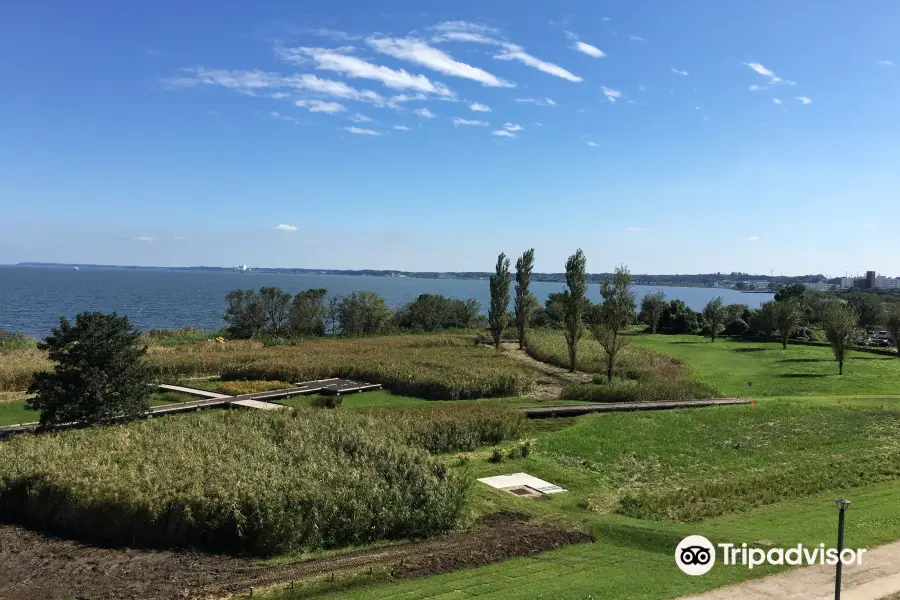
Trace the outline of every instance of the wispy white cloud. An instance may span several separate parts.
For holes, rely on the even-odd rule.
[[[777,105],[780,105],[784,103],[778,98],[776,97],[772,99],[772,102]]]
[[[889,60],[878,60],[880,61],[876,61],[876,64],[883,66],[892,66],[894,65],[893,61]]]
[[[755,91],[759,91],[767,89],[768,86],[761,86],[754,84],[749,86],[748,90],[752,92]]]
[[[514,124],[510,122],[508,122],[504,124],[504,129],[508,131],[515,132],[522,131],[523,127],[522,126],[518,124]]]
[[[468,106],[472,111],[479,112],[491,112],[490,106],[484,104],[478,103],[472,103]]]
[[[587,145],[591,147],[595,147],[599,146],[599,144],[593,141],[586,141]]]
[[[465,32],[487,34],[495,34],[499,33],[499,29],[486,25],[472,22],[459,20],[457,21],[446,21],[429,28],[435,31],[442,32]]]
[[[447,98],[455,98],[455,93],[439,82],[433,82],[423,75],[413,75],[403,69],[395,70],[385,66],[371,63],[354,56],[346,55],[336,51],[322,48],[301,48],[290,49],[284,56],[290,60],[292,56],[301,55],[310,58],[317,63],[317,68],[341,73],[349,77],[375,80],[392,89],[406,89]]]
[[[796,97],[796,99],[805,105],[811,104],[812,102],[811,98],[804,96],[800,96]]]
[[[367,43],[377,51],[395,58],[418,64],[447,75],[476,81],[487,87],[515,87],[514,83],[503,80],[484,70],[456,60],[441,50],[433,47],[424,41],[412,38],[368,38]]]
[[[320,78],[312,74],[301,74],[303,75],[289,77],[284,80],[285,84],[291,87],[329,96],[350,100],[373,103],[380,106],[387,103],[384,97],[376,92],[369,90],[360,90],[352,87],[343,82]]]
[[[644,233],[648,231],[646,228],[638,226],[629,226],[624,228],[625,231],[629,233]]]
[[[672,67],[671,71],[676,74],[683,76],[687,76],[690,74],[685,70],[680,70],[673,68]]]
[[[380,132],[371,129],[361,128],[353,126],[344,127],[345,130],[352,134],[356,135],[379,136],[381,135]]]
[[[502,42],[482,34],[462,31],[457,32],[451,31],[436,35],[431,41],[437,42],[452,41],[477,43],[491,45],[502,45]]]
[[[279,231],[291,232],[294,232],[298,230],[296,226],[284,224],[280,224],[272,228]]]
[[[366,123],[373,122],[373,119],[367,116],[357,112],[354,116],[349,117],[351,121],[358,123]]]
[[[288,122],[291,122],[295,124],[301,124],[300,120],[295,118],[288,115],[283,115],[276,111],[270,111],[268,114],[271,118]]]
[[[517,61],[551,75],[573,82],[582,82],[582,78],[555,64],[541,60],[525,52],[522,47],[512,44],[505,44],[501,53],[494,56],[495,59],[502,60]]]
[[[614,102],[622,97],[622,93],[618,90],[610,88],[603,86],[602,88],[604,96],[608,99],[609,102]]]
[[[761,239],[757,236],[749,236],[745,238],[745,241],[756,242],[754,241],[758,241]]]
[[[504,137],[509,137],[513,138],[517,136],[513,133],[507,130],[503,129],[504,130],[496,130],[491,133],[495,136]]]
[[[531,103],[536,105],[544,107],[551,106],[555,106],[557,102],[547,97],[542,98],[518,98],[514,99],[515,102],[522,103]]]
[[[342,104],[335,102],[328,102],[320,100],[299,100],[295,103],[298,107],[302,107],[314,113],[319,112],[330,114],[335,114],[339,112],[343,112],[347,109]]]
[[[452,121],[455,126],[489,126],[489,122],[478,120],[473,120],[461,118],[453,118]]]
[[[640,36],[636,35],[629,35],[629,39],[633,41],[641,42],[645,42],[648,41],[644,38]]]
[[[576,41],[574,47],[578,51],[589,56],[597,58],[602,58],[608,55],[604,52],[598,48],[590,44],[585,43],[580,41]]]
[[[431,119],[436,118],[436,115],[426,108],[415,109],[414,114],[424,118]]]
[[[403,131],[408,131],[409,129],[410,128],[404,125],[396,125],[392,127],[394,128],[392,129]]]
[[[764,76],[769,78],[771,83],[777,83],[783,80],[774,73],[774,72],[767,68],[759,62],[752,62],[748,63],[743,63],[748,67],[760,75]]]
[[[153,237],[145,236],[139,236],[141,237],[132,238],[136,241],[145,242],[153,242],[154,238]]]

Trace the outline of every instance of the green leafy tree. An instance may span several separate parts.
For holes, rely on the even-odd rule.
[[[391,322],[391,312],[384,299],[374,292],[368,291],[354,292],[340,300],[337,307],[338,318],[342,334],[348,336],[358,336],[382,334],[388,332]]]
[[[133,419],[146,415],[149,410],[148,402],[152,372],[142,358],[148,349],[140,343],[140,333],[132,327],[127,317],[95,312],[84,312],[77,315],[73,326],[65,317],[60,317],[60,324],[39,346],[55,364],[55,370],[39,372],[34,375],[28,391],[35,396],[27,401],[27,409],[40,411],[40,424],[46,428],[72,422],[88,425],[120,419]]]
[[[515,320],[518,333],[519,343],[520,350],[525,347],[525,337],[526,327],[529,321],[529,316],[533,303],[529,290],[534,262],[534,249],[533,248],[524,252],[522,256],[517,259],[516,266],[516,280],[514,305],[515,313]]]
[[[586,261],[583,251],[579,248],[574,255],[570,256],[566,262],[565,273],[567,287],[564,293],[564,316],[565,334],[570,361],[570,372],[575,372],[577,368],[577,345],[584,332],[584,325],[583,320],[586,309],[587,280]]]
[[[831,346],[839,366],[839,375],[842,375],[844,362],[847,354],[852,348],[859,335],[858,318],[854,310],[840,302],[832,302],[827,311],[823,323],[827,340]]]
[[[325,320],[326,316],[325,299],[328,290],[319,288],[305,290],[296,294],[292,302],[289,320],[290,329],[293,335],[304,337],[309,336],[323,336],[325,332]]]
[[[711,333],[711,342],[714,342],[719,333],[724,327],[726,315],[723,298],[720,295],[707,303],[703,309],[702,314]]]
[[[432,294],[422,294],[415,300],[399,310],[395,315],[397,324],[400,328],[418,331],[437,331],[445,329],[457,329],[469,327],[476,318],[480,308],[477,300],[471,299],[465,301]]]
[[[291,294],[284,291],[277,287],[261,287],[259,294],[259,305],[263,318],[263,333],[269,336],[279,337],[285,334],[291,310]]]
[[[893,303],[886,312],[885,321],[885,326],[897,350],[898,356],[900,358],[900,303]]]
[[[700,330],[698,319],[699,314],[690,309],[682,300],[670,300],[664,309],[660,318],[659,331],[669,334],[693,334]]]
[[[793,330],[798,327],[800,320],[800,307],[797,299],[788,299],[776,303],[775,318],[776,327],[779,332],[783,348],[786,349]]]
[[[759,310],[755,313],[754,326],[760,335],[766,338],[772,337],[778,328],[778,303],[771,301],[762,304]]]
[[[774,299],[777,302],[781,302],[791,300],[802,301],[805,295],[807,290],[806,286],[800,283],[796,283],[791,285],[780,288],[775,294]]]
[[[265,318],[258,293],[254,290],[247,290],[240,289],[229,292],[226,296],[227,307],[224,319],[229,323],[228,332],[230,337],[237,339],[249,339],[259,334],[263,329],[265,322]]]
[[[598,315],[599,323],[592,325],[592,332],[595,338],[604,350],[607,360],[607,380],[611,382],[614,374],[615,358],[627,344],[627,339],[622,335],[625,328],[635,320],[635,297],[631,290],[632,278],[629,270],[624,265],[616,268],[612,281],[606,279],[601,286],[601,295],[604,300]]]
[[[877,328],[882,322],[884,315],[884,305],[881,299],[874,294],[868,293],[857,293],[851,295],[847,300],[847,305],[854,311],[857,316],[859,326],[866,331],[871,331]]]
[[[339,316],[340,298],[333,296],[328,299],[328,316],[330,323],[330,335],[333,336],[337,335],[339,328]]]
[[[665,294],[662,290],[657,292],[648,294],[643,297],[641,307],[641,311],[647,324],[650,328],[652,334],[656,334],[660,318],[666,306]]]
[[[504,253],[500,252],[495,268],[495,274],[490,277],[490,305],[488,317],[489,327],[496,347],[499,351],[502,334],[508,323],[508,312],[511,278],[509,270],[510,262]]]
[[[745,304],[741,304],[733,303],[734,304],[729,304],[724,307],[724,325],[727,326],[735,321],[743,319],[745,315],[749,312],[749,306]]]

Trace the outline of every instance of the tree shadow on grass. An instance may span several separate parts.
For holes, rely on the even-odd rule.
[[[782,363],[806,363],[829,362],[834,362],[834,359],[824,358],[793,358],[789,359],[782,359],[775,362]]]
[[[796,379],[817,378],[829,377],[833,374],[822,374],[800,373],[794,373],[790,374],[781,374],[776,376],[780,378]]]
[[[704,341],[694,341],[681,340],[677,341],[674,341],[673,344],[706,344],[710,343],[708,340]]]
[[[621,546],[625,546],[662,554],[671,554],[673,550],[684,537],[683,532],[613,523],[605,523],[594,527],[593,531],[597,538]]]
[[[763,352],[767,349],[765,348],[757,348],[753,347],[755,348],[737,348],[732,351],[742,353],[759,352]]]

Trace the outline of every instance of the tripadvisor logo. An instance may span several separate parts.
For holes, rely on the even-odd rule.
[[[844,549],[839,552],[836,548],[826,548],[824,543],[811,547],[806,547],[801,544],[788,548],[773,548],[765,549],[745,544],[721,543],[714,545],[704,536],[692,535],[683,539],[675,549],[675,562],[679,569],[686,574],[696,576],[706,574],[716,563],[717,547],[720,554],[722,564],[726,566],[744,566],[750,569],[763,565],[825,565],[834,566],[840,561],[843,565],[855,564],[860,565],[866,549]]]

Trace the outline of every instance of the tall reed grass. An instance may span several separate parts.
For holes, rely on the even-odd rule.
[[[129,424],[18,438],[0,444],[0,517],[62,532],[89,541],[171,547],[189,547],[262,556],[372,542],[378,540],[426,536],[455,527],[464,518],[471,477],[451,470],[427,452],[468,449],[518,434],[523,424],[521,414],[501,409],[465,411],[442,410],[332,411],[216,412],[169,417]]]

